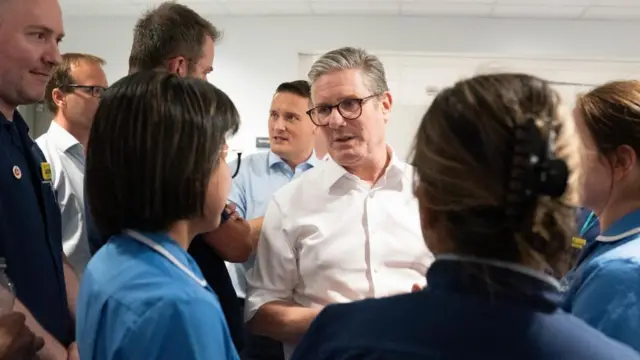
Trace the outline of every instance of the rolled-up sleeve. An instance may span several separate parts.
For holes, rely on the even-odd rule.
[[[293,291],[299,281],[299,273],[295,253],[292,245],[293,241],[288,233],[283,223],[284,216],[276,199],[272,199],[267,208],[256,252],[256,261],[253,267],[247,274],[247,294],[245,308],[245,322],[249,321],[262,306],[267,303],[280,300],[289,301],[293,300]]]

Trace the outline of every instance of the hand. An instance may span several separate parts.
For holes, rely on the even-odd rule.
[[[29,329],[25,323],[26,317],[21,313],[15,311],[0,317],[0,360],[27,359],[35,359],[36,353],[44,347],[44,340],[36,335]]]
[[[76,343],[74,341],[69,347],[67,351],[68,354],[67,359],[70,360],[80,360],[79,351]]]
[[[243,262],[247,260],[253,251],[253,246],[250,238],[251,230],[249,223],[242,219],[235,210],[235,205],[232,204],[227,206],[226,211],[230,211],[230,218],[216,229],[203,235],[204,242],[214,250],[226,261],[237,263]]]

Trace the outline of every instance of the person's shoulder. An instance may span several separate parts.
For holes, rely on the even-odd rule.
[[[405,321],[397,316],[397,310],[401,310],[405,314],[409,312],[412,307],[416,305],[416,301],[420,301],[421,293],[410,293],[387,297],[366,299],[349,303],[333,304],[326,307],[321,311],[316,320],[313,327],[315,331],[323,333],[328,336],[339,338],[339,334],[350,336],[356,333],[363,338],[367,338],[368,334],[375,338],[376,336],[366,324],[374,321],[377,323],[385,323],[392,327],[394,323]]]
[[[45,132],[35,139],[36,144],[41,148],[41,150],[45,151],[45,147],[46,149],[48,146],[49,138],[49,134],[46,132]]]
[[[640,360],[640,354],[627,345],[611,338],[573,315],[562,312],[559,319],[564,319],[557,323],[554,331],[553,352],[564,354],[565,357],[588,360],[606,360],[610,359],[631,360]]]
[[[262,169],[266,169],[268,166],[269,151],[260,151],[244,155],[242,155],[240,162],[240,169],[248,168],[252,168],[259,167]],[[230,163],[231,164],[237,165],[237,158]]]
[[[422,358],[424,355],[401,351],[400,347],[395,346],[397,339],[396,335],[388,337],[390,331],[403,332],[413,328],[413,324],[406,318],[415,306],[421,306],[419,293],[392,296],[384,298],[368,299],[347,303],[329,305],[323,309],[314,321],[296,352],[294,359],[363,359],[378,360],[396,358],[411,359]],[[358,339],[357,343],[353,343],[353,339]]]
[[[295,202],[314,194],[321,190],[320,184],[323,172],[323,166],[316,166],[301,174],[275,191],[272,198],[276,203],[281,204]]]
[[[631,241],[592,259],[585,267],[585,272],[583,277],[585,281],[597,279],[607,282],[611,281],[611,285],[619,286],[622,284],[627,284],[632,285],[640,291],[640,243],[639,238]]]

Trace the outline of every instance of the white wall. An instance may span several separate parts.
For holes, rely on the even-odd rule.
[[[241,132],[232,142],[232,147],[248,150],[255,142],[253,137],[266,135],[266,119],[272,93],[279,83],[296,79],[299,75],[298,53],[303,52],[313,53],[346,45],[359,46],[374,51],[395,51],[529,55],[533,57],[596,58],[629,58],[640,59],[640,47],[637,42],[637,36],[640,32],[640,23],[622,22],[585,22],[479,19],[462,19],[403,17],[322,17],[318,18],[300,17],[212,17],[212,22],[225,31],[225,38],[216,49],[215,70],[211,80],[230,95],[240,110],[243,122]],[[89,52],[105,58],[109,62],[106,68],[109,81],[113,82],[126,74],[128,68],[127,64],[135,18],[66,18],[65,23],[67,36],[62,45],[62,51]]]

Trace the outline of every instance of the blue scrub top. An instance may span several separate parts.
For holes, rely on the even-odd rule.
[[[7,274],[15,286],[17,297],[30,311],[38,322],[55,338],[65,346],[70,345],[74,338],[73,323],[68,306],[62,260],[61,218],[49,177],[42,170],[46,160],[41,151],[28,135],[29,128],[16,110],[12,122],[0,113],[0,256],[7,260]]]
[[[568,275],[570,281],[564,304],[565,309],[607,335],[627,344],[640,351],[640,209],[626,215],[614,223],[585,248],[574,270]]]
[[[198,267],[204,275],[205,279],[214,291],[218,298],[227,322],[234,343],[238,352],[242,351],[244,344],[244,322],[242,309],[238,300],[228,271],[224,261],[215,250],[206,243],[201,235],[197,235],[193,240],[188,250],[189,254],[195,259]],[[88,198],[85,192],[85,222],[87,226],[88,238],[91,254],[95,254],[108,241],[99,231],[90,213]],[[222,223],[226,221],[223,216]]]
[[[392,359],[413,360],[436,359],[459,360],[475,359],[562,360],[639,360],[640,355],[631,349],[608,338],[578,319],[558,309],[561,296],[556,284],[540,274],[515,266],[499,266],[469,262],[453,257],[446,259],[438,257],[427,273],[428,286],[424,291],[380,299],[370,299],[346,304],[330,305],[321,312],[295,351],[292,360],[373,360]]]
[[[104,360],[126,359],[131,360],[212,360],[235,360],[239,359],[231,338],[218,300],[211,288],[202,286],[166,258],[148,246],[137,241],[126,235],[119,235],[111,238],[90,261],[83,276],[77,304],[77,342],[81,359]],[[144,234],[164,248],[201,279],[202,274],[192,257],[169,237],[163,234]]]

